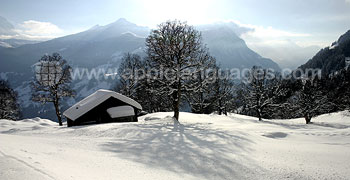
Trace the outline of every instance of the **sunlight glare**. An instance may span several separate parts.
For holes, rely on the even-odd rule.
[[[191,24],[199,24],[204,23],[209,19],[208,14],[211,14],[208,11],[213,1],[214,0],[179,0],[175,1],[171,0],[149,0],[141,2],[143,0],[138,0],[138,3],[143,3],[142,10],[144,13],[146,18],[151,19],[156,21],[154,22],[162,22],[170,19],[171,20],[176,19],[186,21]]]

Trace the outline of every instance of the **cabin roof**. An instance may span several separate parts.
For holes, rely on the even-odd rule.
[[[102,89],[100,89],[95,92],[87,97],[83,99],[65,111],[64,111],[63,115],[68,118],[72,120],[75,120],[92,109],[111,97],[113,97],[125,103],[138,109],[142,110],[142,106],[137,102],[134,100],[116,92],[108,90]]]

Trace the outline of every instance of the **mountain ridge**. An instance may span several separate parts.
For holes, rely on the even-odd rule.
[[[298,67],[303,70],[304,70],[308,68],[319,69],[321,69],[323,77],[324,76],[326,76],[334,72],[338,71],[346,67],[345,61],[346,57],[350,57],[350,30],[348,30],[348,31],[339,37],[337,41],[333,42],[331,46],[326,47],[322,49],[318,52],[308,61],[304,64]]]
[[[79,58],[81,51],[77,50],[85,48],[84,52],[97,54],[102,52],[93,52],[95,49],[86,49],[87,47],[94,48],[98,46],[91,46],[92,43],[103,44],[102,41],[108,42],[105,46],[113,46],[117,43],[112,43],[111,38],[119,42],[122,36],[128,33],[129,40],[127,39],[122,39],[129,42],[135,41],[134,48],[128,50],[130,51],[140,48],[140,46],[145,46],[145,42],[135,42],[148,36],[150,29],[146,27],[140,26],[130,22],[123,18],[121,18],[114,22],[103,26],[96,25],[85,31],[57,38],[36,44],[24,45],[18,47],[13,50],[12,56],[16,56],[16,50],[18,55],[27,57],[25,48],[39,53],[33,52],[38,60],[43,54],[61,51],[62,55],[69,60],[74,58],[74,61],[78,61],[77,64],[88,64],[95,61],[89,61],[86,63]],[[218,26],[219,28],[210,27],[210,29],[202,30],[204,43],[207,44],[212,55],[216,57],[218,61],[226,67],[231,68],[249,68],[254,65],[258,65],[268,68],[273,68],[279,70],[279,66],[270,59],[262,57],[248,47],[244,41],[244,40],[237,36],[233,30],[223,26]],[[34,64],[34,59],[29,56],[26,60],[21,60],[22,58],[17,56],[14,61],[19,61],[21,65],[25,61],[31,62],[24,65]],[[6,51],[7,50],[1,50],[0,55],[4,55],[4,59],[11,59]],[[3,69],[0,68],[1,71],[15,71],[17,67],[17,63],[15,68],[7,67]],[[105,63],[112,54],[103,53],[107,55],[100,57]],[[75,51],[76,55],[72,52],[66,54],[60,50],[66,49],[64,51],[70,50]],[[106,52],[111,52],[111,47],[106,47]],[[216,36],[222,34],[222,37]],[[217,43],[219,41],[223,44]],[[22,68],[21,71],[25,71]],[[113,49],[118,49],[118,47]]]
[[[0,35],[13,35],[18,34],[13,30],[15,29],[13,25],[6,19],[4,17],[0,16]]]
[[[109,68],[117,68],[123,53],[132,52],[141,55],[145,55],[145,38],[150,32],[149,28],[137,25],[129,22],[125,19],[120,19],[112,23],[104,26],[94,26],[86,31],[34,44],[28,44],[20,46],[16,48],[0,48],[0,60],[2,65],[0,68],[1,76],[9,80],[13,86],[19,93],[20,104],[25,105],[24,117],[36,117],[40,111],[42,117],[54,117],[54,111],[51,106],[47,105],[43,106],[30,101],[31,91],[28,85],[33,77],[32,66],[35,63],[45,54],[51,54],[56,51],[61,54],[74,69],[78,67],[90,69]],[[279,69],[279,66],[270,59],[264,58],[247,47],[243,39],[238,36],[232,28],[224,26],[215,28],[215,26],[202,31],[203,35],[203,41],[208,47],[210,52],[224,68],[249,68],[254,65],[264,66],[262,67]],[[63,109],[66,108],[100,88],[107,89],[112,89],[116,81],[110,79],[94,80],[84,79],[73,81],[71,85],[77,92],[77,97],[69,99],[62,104]]]

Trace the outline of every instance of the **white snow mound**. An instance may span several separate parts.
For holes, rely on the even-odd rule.
[[[139,118],[139,122],[115,123],[70,127],[59,127],[57,123],[48,120],[37,118],[18,121],[0,120],[0,179],[121,179],[348,179],[350,175],[350,116],[344,112],[323,115],[312,119],[312,124],[306,125],[304,119],[278,120],[268,120],[258,121],[257,118],[235,114],[223,115],[206,115],[186,113],[181,112],[179,122],[173,119],[173,112],[162,112],[145,115]]]

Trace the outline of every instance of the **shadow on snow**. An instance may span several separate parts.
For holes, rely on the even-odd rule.
[[[102,149],[106,151],[113,152],[118,157],[141,163],[151,167],[162,168],[180,174],[189,174],[194,176],[212,179],[219,178],[229,179],[234,177],[239,178],[250,173],[255,173],[258,167],[254,167],[255,165],[250,164],[251,160],[246,156],[251,150],[248,146],[253,142],[244,137],[246,134],[239,132],[235,135],[230,134],[222,130],[212,128],[208,128],[208,124],[189,124],[183,125],[174,120],[174,123],[169,123],[135,124],[136,128],[133,128],[136,134],[141,134],[143,135],[130,139],[118,139],[102,144]]]

